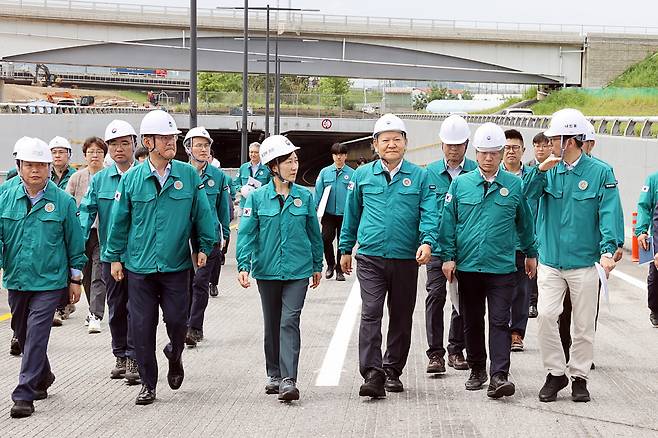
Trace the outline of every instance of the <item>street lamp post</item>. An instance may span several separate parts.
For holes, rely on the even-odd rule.
[[[248,21],[249,9],[248,0],[244,0],[244,30],[243,35],[244,39],[243,70],[243,85],[242,108],[241,144],[241,163],[247,162],[248,150],[248,136],[247,125],[248,121],[247,117],[248,97]]]
[[[189,116],[190,128],[193,128],[197,126],[197,0],[190,0],[190,91],[189,95],[190,99],[190,111]]]

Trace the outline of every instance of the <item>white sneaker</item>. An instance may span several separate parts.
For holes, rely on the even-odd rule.
[[[89,314],[85,317],[84,326],[89,326],[89,322],[93,317],[94,316],[90,313],[87,313]]]
[[[91,315],[89,320],[88,329],[88,333],[92,334],[95,333],[100,333],[101,331],[101,320],[97,317],[95,315]]]

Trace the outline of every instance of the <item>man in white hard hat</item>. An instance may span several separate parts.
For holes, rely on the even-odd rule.
[[[97,226],[101,257],[102,277],[106,287],[109,316],[108,323],[111,335],[112,352],[115,357],[115,366],[110,372],[110,379],[125,379],[128,385],[138,384],[139,377],[131,331],[128,321],[128,293],[127,280],[116,281],[111,274],[111,262],[105,254],[112,209],[116,192],[121,178],[133,165],[133,154],[136,143],[137,135],[134,129],[128,122],[121,120],[114,120],[106,126],[104,137],[113,164],[98,172],[92,179],[87,192],[80,205],[80,220],[85,238],[89,239],[94,221],[99,220]]]
[[[384,397],[387,391],[403,392],[403,385],[399,378],[405,368],[411,341],[412,318],[416,300],[418,267],[430,261],[432,248],[436,245],[437,226],[438,220],[434,195],[430,190],[426,171],[403,159],[407,146],[406,128],[404,122],[394,114],[386,114],[376,122],[373,134],[373,142],[380,159],[360,167],[355,171],[349,184],[339,248],[342,253],[341,264],[344,274],[352,274],[352,252],[357,240],[359,245],[356,257],[357,263],[356,273],[361,287],[362,308],[359,335],[359,368],[364,380],[359,392],[360,396]],[[388,304],[389,320],[386,351],[382,359],[382,339],[381,326],[385,300]]]
[[[516,276],[515,250],[518,235],[521,250],[525,256],[525,272],[530,278],[535,275],[537,266],[534,227],[532,214],[523,193],[522,180],[500,168],[503,148],[506,142],[504,131],[494,123],[484,123],[475,133],[473,141],[479,170],[457,177],[453,182],[445,198],[444,208],[439,237],[444,274],[450,283],[458,279],[459,301],[459,310],[463,314],[467,357],[472,372],[465,384],[466,390],[479,390],[487,380],[486,362],[488,353],[485,344],[485,301],[487,306],[489,333],[490,374],[491,378],[486,395],[495,399],[515,394],[515,386],[509,379],[511,337],[509,323]]]
[[[15,160],[16,155],[22,144],[31,141],[31,138],[24,136],[17,140],[14,146],[12,155]],[[18,175],[18,167],[12,167],[9,171],[8,169],[4,183],[11,179]]]
[[[215,270],[221,271],[222,247],[230,235],[230,220],[229,213],[231,201],[229,187],[231,180],[226,174],[209,163],[211,155],[210,153],[213,140],[208,131],[203,127],[196,127],[189,130],[185,137],[183,144],[192,164],[197,170],[202,182],[202,187],[207,197],[211,213],[210,218],[216,231],[216,243],[208,257],[206,265],[192,272],[190,308],[187,333],[185,341],[188,346],[195,347],[197,343],[204,339],[203,326],[205,311],[207,307],[210,289],[211,278]],[[193,248],[196,254],[199,248]]]
[[[477,163],[465,157],[471,131],[465,119],[458,115],[450,115],[441,125],[439,136],[444,158],[432,163],[427,166],[429,188],[435,195],[436,206],[439,216],[440,225],[445,196],[452,182],[457,176],[477,169]],[[428,294],[425,301],[425,314],[428,348],[426,352],[429,361],[426,372],[432,374],[445,372],[444,324],[443,311],[447,296],[446,279],[442,270],[443,263],[440,256],[440,249],[438,245],[432,248],[432,259],[427,265],[427,280],[426,287]],[[465,347],[463,322],[462,317],[452,305],[447,347],[448,355],[448,365],[458,370],[468,370],[468,365],[463,354]]]
[[[52,316],[62,296],[66,294],[72,304],[80,299],[82,277],[81,270],[86,263],[85,248],[77,215],[75,200],[49,180],[52,157],[48,144],[35,138],[28,144],[23,146],[16,155],[20,178],[19,182],[6,189],[0,197],[0,244],[2,248],[3,283],[8,292],[8,298],[12,315],[11,324],[24,354],[22,359],[18,385],[12,393],[13,406],[10,412],[11,417],[17,418],[30,416],[34,411],[33,401],[47,398],[49,388],[55,380],[46,354],[52,323]]]
[[[586,383],[593,360],[596,310],[598,305],[599,279],[595,263],[599,263],[608,275],[615,267],[613,255],[618,245],[619,195],[615,178],[609,167],[587,156],[581,151],[588,127],[587,121],[579,110],[565,109],[555,113],[545,134],[551,140],[553,154],[532,171],[525,189],[528,199],[539,199],[537,230],[540,263],[538,274],[539,301],[538,306],[538,337],[542,360],[547,373],[546,380],[538,395],[541,402],[555,401],[559,391],[569,384],[569,376],[572,381],[572,401],[585,403],[591,399]],[[558,318],[563,309],[563,302],[568,289],[572,305],[572,343],[568,363],[561,345],[558,329]]]
[[[267,166],[262,165],[259,153],[260,149],[260,143],[254,142],[249,145],[248,153],[250,161],[242,164],[238,170],[237,174],[233,180],[233,193],[239,194],[240,198],[239,207],[242,209],[247,198],[252,191],[268,183],[272,177]]]
[[[105,259],[111,262],[111,274],[117,282],[128,279],[128,308],[132,333],[142,388],[136,399],[137,405],[146,405],[155,402],[158,371],[156,352],[156,334],[159,317],[158,306],[162,310],[170,342],[165,346],[164,353],[169,363],[168,382],[170,387],[175,390],[181,387],[184,377],[182,355],[186,335],[189,300],[188,283],[192,263],[187,242],[192,238],[193,244],[199,249],[196,266],[203,267],[216,241],[216,230],[208,219],[211,215],[207,198],[203,192],[201,180],[195,168],[175,159],[179,131],[172,116],[161,110],[154,110],[145,115],[140,126],[141,143],[150,151],[148,160],[125,174],[118,185],[112,210],[105,254]]]

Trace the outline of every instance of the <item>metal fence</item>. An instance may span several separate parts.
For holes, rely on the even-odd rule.
[[[150,108],[132,107],[111,107],[79,106],[57,105],[46,105],[23,103],[0,103],[0,114],[25,114],[44,115],[61,114],[114,114],[143,113],[148,112]]]
[[[587,118],[595,127],[596,133],[603,135],[650,138],[655,138],[658,133],[658,117],[629,117],[597,116]],[[492,122],[502,126],[526,128],[548,129],[552,116],[522,116],[518,115],[514,116],[506,115],[465,115],[464,117],[469,123],[478,124]],[[446,119],[450,114],[399,114],[401,118],[416,120],[430,120],[441,121]]]
[[[512,32],[555,33],[585,35],[589,33],[658,34],[658,27],[635,26],[579,25],[531,22],[515,22],[405,18],[397,18],[317,14],[290,12],[279,15],[278,26],[284,26],[290,30],[311,29],[321,31],[337,31],[363,34],[368,33],[385,34],[393,30],[398,35],[424,35],[433,31],[467,29]],[[43,16],[43,12],[60,13],[64,11],[85,13],[91,16],[101,17],[98,13],[122,15],[141,21],[144,17],[157,18],[158,22],[166,22],[172,24],[186,21],[189,16],[189,8],[167,6],[71,0],[0,0],[0,6],[15,7],[27,10],[40,9],[38,16]],[[203,8],[198,8],[199,25],[213,21],[219,22],[225,19],[227,24],[239,27],[241,22],[235,19],[242,16],[242,12]],[[250,11],[251,24],[258,28],[264,28],[266,20],[265,11]]]

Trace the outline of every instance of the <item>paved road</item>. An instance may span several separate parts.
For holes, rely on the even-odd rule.
[[[462,387],[468,372],[450,369],[443,377],[433,378],[425,375],[424,268],[420,277],[412,346],[408,365],[402,378],[407,391],[376,401],[358,398],[357,330],[351,332],[338,386],[315,386],[316,379],[354,280],[342,284],[325,280],[317,291],[309,292],[302,318],[302,347],[299,382],[302,400],[289,406],[278,402],[274,396],[264,395],[264,366],[260,303],[256,289],[242,290],[235,281],[235,261],[230,259],[222,275],[221,296],[210,301],[205,331],[207,338],[198,348],[185,351],[186,380],[179,391],[171,391],[166,384],[166,361],[160,353],[160,378],[157,403],[143,407],[133,405],[137,390],[107,376],[113,364],[107,327],[98,335],[88,335],[83,325],[84,303],[63,327],[53,329],[50,345],[50,356],[57,379],[47,400],[36,403],[36,412],[30,419],[9,419],[10,394],[17,381],[20,360],[6,354],[10,333],[9,321],[0,322],[0,393],[5,395],[0,403],[0,432],[3,437],[110,437],[292,436],[335,437],[344,436],[541,437],[622,436],[635,437],[658,437],[658,382],[657,375],[658,330],[650,327],[644,289],[617,278],[612,278],[610,306],[602,304],[596,347],[596,368],[591,377],[592,403],[574,404],[565,390],[556,403],[544,404],[537,401],[537,393],[544,380],[536,339],[536,320],[529,322],[526,352],[513,353],[511,377],[518,387],[515,397],[496,401],[487,399],[484,391],[468,392]],[[644,269],[623,262],[619,270],[643,281]],[[162,324],[159,331],[158,345],[163,348],[166,338]],[[5,292],[0,299],[5,306]]]

